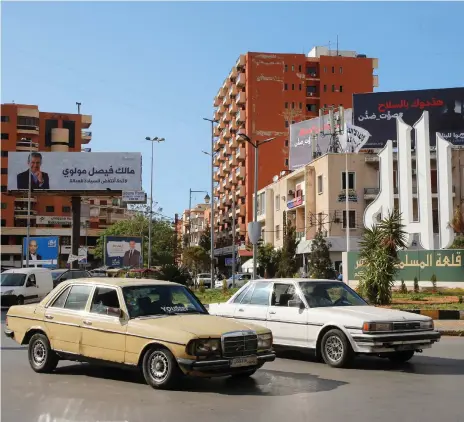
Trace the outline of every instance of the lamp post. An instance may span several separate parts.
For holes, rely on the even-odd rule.
[[[156,141],[158,143],[166,141],[164,138],[153,137],[155,138],[145,137],[146,140],[151,142],[151,167],[150,200],[150,216],[149,220],[148,253],[148,268],[151,269],[151,254],[152,256],[151,249],[152,224],[153,212],[153,158],[154,150],[153,146]]]
[[[29,160],[28,159],[29,169],[28,194],[27,218],[26,237],[27,238],[26,245],[27,249],[26,254],[26,267],[29,268],[29,249],[30,235],[31,201],[31,178],[32,178],[30,161],[32,160],[33,144],[32,139],[30,139]]]
[[[213,289],[214,283],[214,222],[214,124],[217,123],[217,120],[206,118],[202,119],[211,123],[211,154],[211,193],[210,230],[211,244],[210,249],[210,266],[211,286]]]
[[[256,225],[257,221],[257,210],[258,200],[257,196],[258,186],[258,147],[275,139],[275,137],[269,138],[262,141],[257,141],[253,142],[246,134],[240,133],[237,137],[241,137],[254,148],[255,152],[254,163],[254,215],[253,220]],[[253,245],[253,279],[256,279],[257,275],[257,241]]]

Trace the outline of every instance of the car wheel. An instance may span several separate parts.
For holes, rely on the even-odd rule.
[[[393,353],[388,356],[389,360],[394,363],[404,363],[408,361],[413,357],[415,352],[413,350],[411,351],[407,351],[397,352]]]
[[[340,368],[347,366],[353,357],[353,352],[348,340],[343,332],[338,329],[333,329],[325,333],[321,342],[321,355],[325,363],[332,367]]]
[[[24,297],[22,296],[18,296],[17,299],[17,305],[24,305]]]
[[[250,377],[256,373],[257,369],[258,368],[250,370],[249,370],[231,375],[232,378],[237,379],[244,379]]]
[[[51,348],[48,338],[43,334],[37,334],[33,335],[29,342],[28,351],[29,362],[31,367],[35,372],[42,373],[48,373],[53,371],[56,367],[58,363],[59,359],[55,352]]]
[[[182,376],[182,372],[179,368],[175,359],[171,352],[165,348],[153,348],[146,352],[143,360],[142,369],[143,374],[146,381],[151,387],[158,389],[170,389],[174,388]]]

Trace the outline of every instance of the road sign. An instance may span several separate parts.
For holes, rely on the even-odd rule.
[[[259,240],[261,237],[261,224],[258,222],[252,222],[248,223],[248,236],[250,241],[253,245],[257,244]]]

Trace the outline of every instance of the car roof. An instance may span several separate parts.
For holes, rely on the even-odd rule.
[[[11,268],[3,272],[6,273],[28,274],[33,273],[50,273],[51,271],[50,269],[34,267],[28,267],[30,268],[24,267],[26,268]]]
[[[253,282],[305,282],[333,282],[342,283],[341,281],[332,279],[326,279],[298,278],[274,278],[272,279],[262,279],[250,280]]]
[[[117,278],[88,277],[90,278],[82,278],[73,280],[69,280],[65,283],[69,284],[78,283],[84,283],[104,285],[112,286],[117,287],[122,287],[156,285],[163,285],[180,286],[181,284],[162,280],[146,279]]]

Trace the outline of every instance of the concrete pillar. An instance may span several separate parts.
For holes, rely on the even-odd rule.
[[[51,152],[69,152],[69,130],[64,128],[54,128],[51,132]]]

